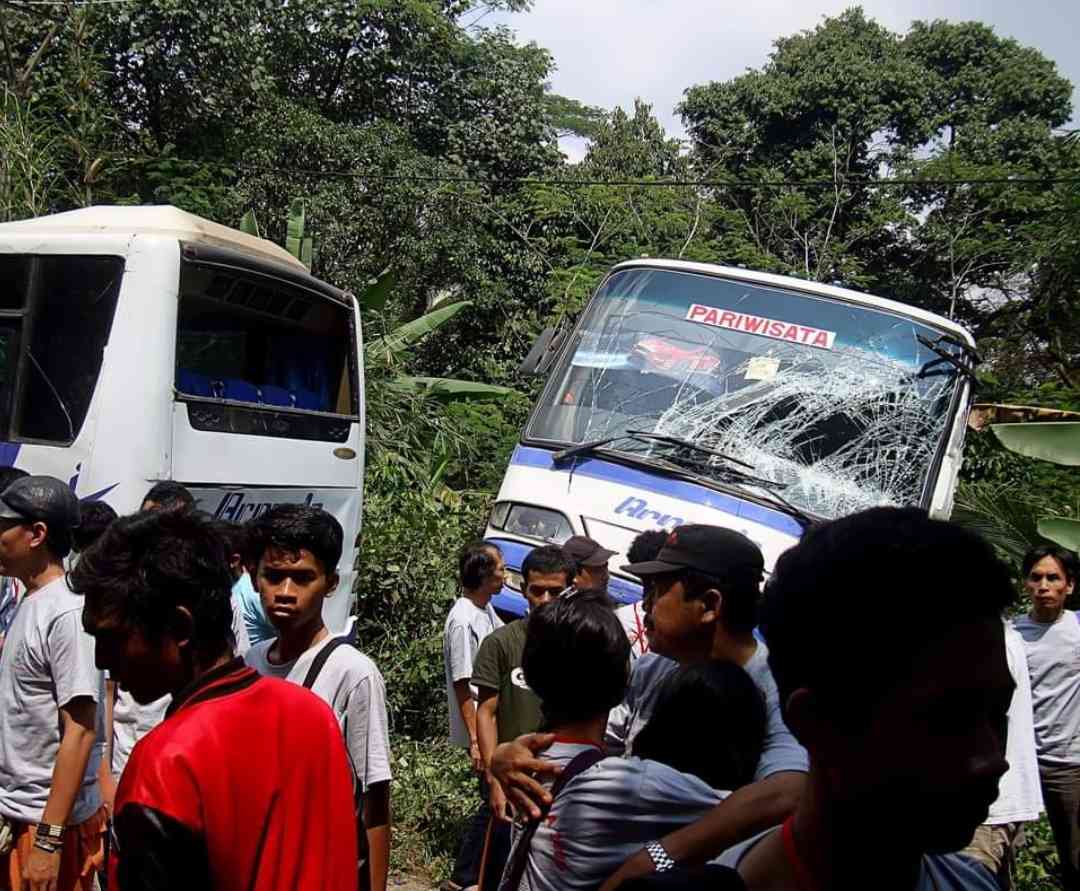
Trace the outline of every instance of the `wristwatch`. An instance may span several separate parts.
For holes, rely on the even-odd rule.
[[[650,843],[646,846],[646,850],[652,860],[656,872],[663,872],[674,868],[676,864],[663,846],[658,840]]]
[[[35,838],[56,844],[62,844],[66,826],[54,824],[40,823],[36,826]]]

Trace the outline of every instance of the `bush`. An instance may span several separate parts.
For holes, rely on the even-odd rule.
[[[392,850],[392,869],[412,874],[422,874],[435,881],[449,876],[466,821],[479,805],[477,781],[462,750],[449,744],[448,740],[420,741],[396,736],[392,741],[394,779],[393,786],[394,836]]]
[[[1024,828],[1025,843],[1018,853],[1015,878],[1016,891],[1051,891],[1062,887],[1058,874],[1058,859],[1049,824],[1045,816],[1040,821],[1026,824]]]

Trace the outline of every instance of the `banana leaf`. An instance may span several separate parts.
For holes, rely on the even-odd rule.
[[[396,388],[413,392],[421,392],[444,401],[480,401],[502,399],[515,395],[516,391],[510,388],[476,382],[452,379],[429,377],[401,376],[391,381],[389,385]]]
[[[298,198],[291,201],[287,221],[286,250],[295,257],[302,260],[303,245],[305,222],[305,205],[303,199]]]
[[[1075,552],[1080,549],[1080,520],[1056,517],[1049,517],[1041,520],[1038,525],[1039,532],[1043,537],[1051,540]]]
[[[1069,466],[1080,466],[1080,422],[1035,422],[1031,423],[1001,424],[991,425],[991,429],[1005,447],[1014,452],[1029,457]]]
[[[434,331],[465,308],[471,305],[471,301],[462,301],[432,311],[395,329],[389,334],[372,342],[372,348],[386,350],[392,353],[400,352]]]
[[[383,309],[396,283],[397,276],[396,271],[391,268],[387,268],[366,288],[359,294],[358,301],[361,309],[373,310],[378,311]]]
[[[240,231],[257,237],[262,237],[253,210],[248,210],[243,216],[238,227]]]

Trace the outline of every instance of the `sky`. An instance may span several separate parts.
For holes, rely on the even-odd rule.
[[[521,42],[534,41],[552,52],[557,68],[552,78],[553,91],[595,106],[632,108],[635,96],[653,104],[655,114],[672,136],[684,135],[674,108],[689,85],[734,78],[748,68],[764,65],[775,38],[813,27],[826,15],[836,15],[853,4],[848,0],[537,0],[527,13],[487,15],[481,24],[506,24],[516,31]],[[912,21],[943,18],[954,21],[977,20],[992,25],[998,33],[1035,47],[1058,64],[1059,72],[1080,86],[1080,54],[1077,50],[1080,27],[1080,0],[863,0],[865,14],[895,31],[905,32]],[[574,140],[563,142],[563,149],[576,161],[584,147]],[[1074,110],[1080,103],[1080,93],[1074,88]]]

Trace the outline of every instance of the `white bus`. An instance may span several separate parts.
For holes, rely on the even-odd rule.
[[[335,513],[346,532],[339,595],[327,601],[326,619],[332,629],[344,628],[351,613],[356,539],[360,527],[364,452],[364,417],[361,327],[355,298],[312,277],[300,262],[276,245],[169,207],[95,207],[0,226],[0,463],[67,480],[81,499],[105,499],[121,514],[135,511],[154,482],[173,479],[191,488],[201,508],[225,519],[245,521],[280,502],[309,503]]]
[[[598,288],[573,330],[560,337],[546,331],[524,368],[547,376],[547,383],[515,448],[485,535],[503,549],[509,580],[494,604],[504,611],[522,613],[520,562],[532,547],[584,533],[613,550],[611,592],[618,601],[631,602],[641,595],[636,581],[619,570],[629,544],[640,531],[694,522],[732,527],[761,545],[768,569],[810,524],[876,505],[917,505],[942,518],[950,515],[971,396],[975,344],[969,332],[950,320],[907,305],[837,287],[738,269],[690,262],[642,259],[617,265]]]

